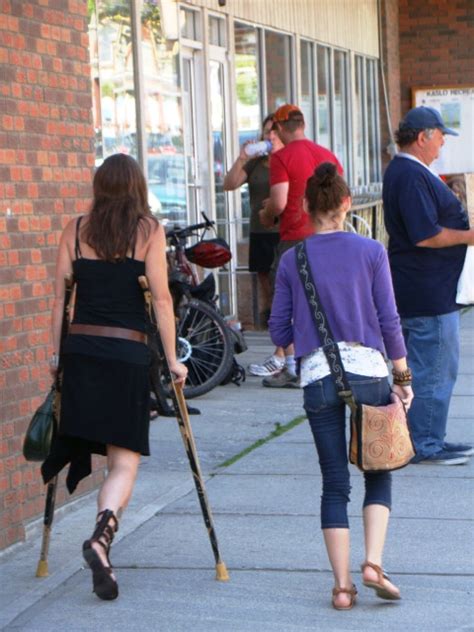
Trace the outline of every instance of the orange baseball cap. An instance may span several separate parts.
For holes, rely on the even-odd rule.
[[[273,122],[284,122],[290,120],[290,118],[293,118],[292,114],[298,115],[303,117],[303,113],[301,111],[296,105],[288,104],[284,104],[278,108],[275,112],[273,116]]]

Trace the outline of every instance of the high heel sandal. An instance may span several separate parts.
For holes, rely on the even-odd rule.
[[[334,587],[332,591],[332,606],[337,610],[350,610],[354,605],[356,601],[357,589],[354,583],[351,588],[340,588]],[[350,597],[350,603],[346,606],[337,606],[335,602],[335,597],[342,593],[348,594]]]
[[[97,521],[95,529],[91,538],[83,542],[83,557],[90,568],[92,572],[93,586],[93,590],[100,599],[107,600],[112,600],[118,598],[118,585],[116,581],[112,576],[112,568],[109,557],[110,547],[114,538],[114,534],[118,531],[118,521],[113,511],[107,509],[100,512],[97,516]],[[104,549],[107,561],[109,565],[105,565],[92,545],[94,543],[98,544]],[[108,523],[112,520],[113,526]]]
[[[384,584],[384,579],[391,582],[389,576],[385,573],[381,567],[366,560],[361,566],[362,575],[367,567],[372,568],[377,574],[377,581],[370,581],[363,580],[364,586],[374,589],[378,597],[387,600],[397,600],[401,599],[400,593],[391,589]]]

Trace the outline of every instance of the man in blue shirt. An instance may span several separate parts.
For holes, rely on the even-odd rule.
[[[446,127],[438,111],[432,108],[422,106],[411,109],[400,124],[395,137],[401,151],[392,160],[384,176],[383,195],[385,225],[389,236],[389,256],[396,298],[408,352],[408,362],[412,370],[415,397],[408,415],[417,454],[412,462],[445,465],[464,464],[474,452],[471,445],[447,443],[445,437],[449,405],[458,370],[459,352],[459,306],[455,301],[457,284],[463,264],[467,244],[474,244],[474,229],[470,229],[465,209],[446,184],[428,168],[438,156],[446,134],[459,135],[454,131]]]

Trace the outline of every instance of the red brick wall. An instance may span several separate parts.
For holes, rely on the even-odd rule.
[[[0,333],[0,550],[24,537],[24,523],[42,511],[44,502],[43,489],[38,467],[25,462],[21,453],[23,435],[32,414],[47,392],[50,381],[47,365],[50,350],[50,312],[53,289],[52,282],[57,243],[62,228],[72,215],[86,210],[89,202],[91,173],[94,162],[86,2],[70,0],[0,0]],[[61,485],[58,500],[63,503],[67,494]],[[102,473],[98,471],[88,485],[96,484]]]
[[[474,85],[474,0],[399,0],[400,61],[401,71],[401,92],[402,116],[411,106],[411,88],[418,86],[460,85],[465,84]]]

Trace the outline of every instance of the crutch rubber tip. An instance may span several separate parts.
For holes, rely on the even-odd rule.
[[[48,577],[49,574],[48,569],[48,564],[46,560],[39,560],[36,573],[36,577]]]
[[[221,562],[216,564],[216,580],[221,581],[229,581],[230,578],[225,564],[224,562]]]

